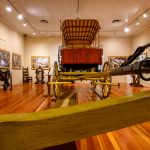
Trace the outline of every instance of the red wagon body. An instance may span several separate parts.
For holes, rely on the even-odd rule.
[[[69,64],[96,64],[98,65],[99,63],[101,66],[102,62],[102,56],[103,50],[99,48],[63,48],[65,49],[61,49],[61,53],[62,57],[61,62],[62,65]]]

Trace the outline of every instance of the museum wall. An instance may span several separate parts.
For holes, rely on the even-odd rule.
[[[104,61],[108,61],[109,56],[129,56],[131,52],[132,47],[131,46],[131,38],[115,37],[108,38],[104,37],[106,38],[101,38],[100,44],[103,45],[103,51],[104,57]],[[128,74],[128,76],[117,76],[112,78],[114,83],[129,83],[131,82],[131,78]]]
[[[12,69],[12,53],[16,53],[21,55],[22,66],[23,64],[24,66],[24,39],[23,35],[22,35],[3,22],[0,19],[0,48],[4,50],[6,50],[10,52],[10,69],[12,72],[13,81],[12,79],[13,85],[14,85],[22,83],[22,69],[20,70],[16,70]]]
[[[148,28],[142,32],[138,34],[132,38],[132,49],[133,51],[131,52],[134,52],[138,46],[142,46],[148,43],[150,43],[150,27]],[[150,82],[146,82],[142,80],[141,79],[141,83],[145,86],[150,86]],[[143,53],[146,53],[149,58],[150,56],[150,47]]]
[[[49,56],[50,58],[50,65],[52,69],[51,70],[51,75],[53,71],[53,67],[54,61],[57,61],[58,59],[58,48],[61,44],[61,39],[58,37],[26,37],[25,40],[25,67],[29,66],[29,70],[30,76],[34,77],[33,78],[34,83],[35,81],[35,70],[32,70],[31,65],[31,57],[34,56]],[[49,70],[46,70],[44,71],[45,75],[49,72],[47,71]],[[47,81],[47,77],[45,76],[45,81]]]

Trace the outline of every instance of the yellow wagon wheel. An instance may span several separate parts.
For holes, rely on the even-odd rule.
[[[109,96],[111,89],[111,85],[110,84],[112,81],[112,77],[110,76],[106,76],[108,77],[104,77],[104,82],[107,84],[101,85],[102,89],[102,93],[104,98],[110,97]],[[106,61],[103,66],[102,72],[109,71],[110,69],[110,63],[107,61]]]
[[[58,76],[59,78],[58,65],[57,61],[55,61],[54,64],[53,74],[53,78],[52,81],[54,82],[58,82],[59,81]],[[53,87],[53,89],[55,97],[59,97],[60,93],[59,89],[59,85],[58,84],[54,84]]]

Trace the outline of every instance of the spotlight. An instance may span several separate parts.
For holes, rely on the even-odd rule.
[[[124,30],[124,32],[128,33],[130,31],[129,27],[125,27]]]
[[[36,35],[36,31],[35,31],[31,34]]]
[[[21,14],[19,14],[18,17],[19,20],[22,20],[23,19],[23,15]]]
[[[5,8],[7,12],[11,12],[12,11],[12,7],[10,6],[6,6],[6,8]]]
[[[25,27],[27,27],[27,23],[24,22],[23,25]]]
[[[128,22],[128,18],[126,18],[125,20],[126,24]]]
[[[147,12],[146,14],[145,12],[143,15],[143,18],[147,18],[148,16]]]
[[[136,26],[139,26],[140,24],[140,22],[138,20],[136,23]]]

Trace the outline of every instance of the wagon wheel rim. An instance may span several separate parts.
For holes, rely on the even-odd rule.
[[[111,85],[109,85],[112,81],[112,77],[110,76],[106,76],[108,77],[104,77],[104,81],[106,84],[101,86],[102,88],[102,93],[104,98],[110,97],[109,96],[111,89]],[[110,69],[110,64],[108,61],[104,63],[102,71],[105,72],[105,71],[109,71]],[[107,83],[108,83],[108,84],[107,85]]]
[[[58,68],[58,64],[55,60],[54,65],[53,73],[53,77],[52,81],[54,82],[58,82],[58,75],[59,77]],[[58,84],[54,84],[53,87],[53,89],[55,97],[59,97],[59,92],[60,94],[59,89],[59,85]]]

